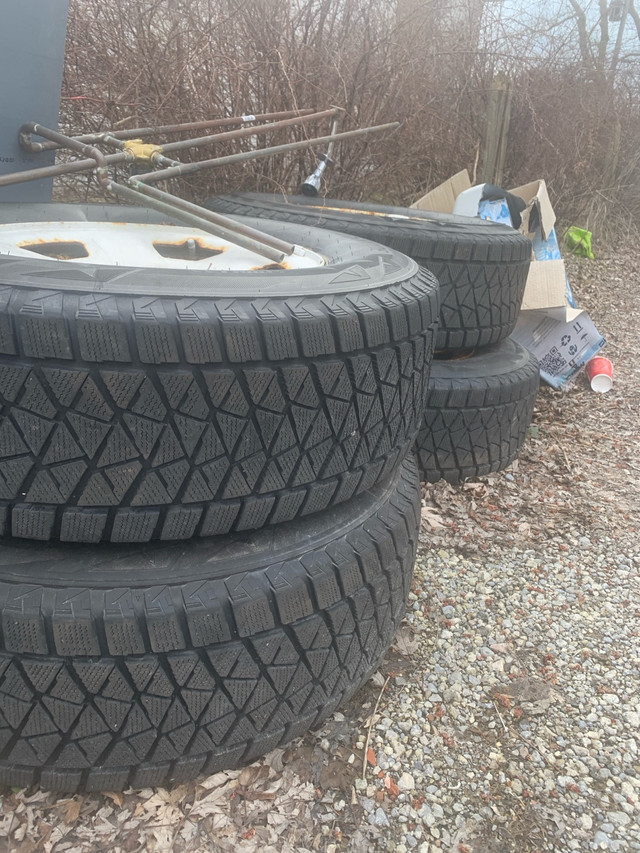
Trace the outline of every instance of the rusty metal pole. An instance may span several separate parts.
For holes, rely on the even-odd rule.
[[[218,127],[224,127],[236,124],[246,124],[261,121],[273,121],[298,116],[303,116],[313,113],[314,109],[306,109],[283,111],[279,112],[237,116],[171,125],[140,128],[126,130],[91,133],[73,136],[79,141],[90,143],[100,142],[106,135],[121,140],[128,140],[163,135],[169,133],[183,132]],[[36,142],[25,136],[20,145],[26,150],[34,153],[60,149],[59,145],[50,141]]]
[[[202,169],[271,156],[275,154],[298,150],[336,141],[389,130],[396,130],[399,126],[399,122],[391,122],[383,125],[343,132],[332,135],[304,140],[236,154],[185,164],[178,166],[138,175],[137,179],[146,183],[154,183],[158,181],[194,173]]]
[[[323,118],[335,116],[337,109],[331,109],[303,116],[292,118],[273,123],[243,128],[209,136],[178,141],[162,145],[162,152],[172,152],[211,143],[217,143],[265,133],[269,131],[304,123],[311,121],[317,121]]]
[[[281,263],[287,255],[291,255],[296,247],[291,244],[281,243],[288,251],[283,251],[268,245],[267,241],[278,242],[268,235],[247,228],[232,220],[222,216],[217,219],[226,223],[226,227],[213,222],[211,217],[205,217],[200,209],[194,205],[198,211],[197,215],[190,212],[181,205],[176,205],[176,198],[168,194],[157,193],[159,196],[164,195],[170,200],[166,202],[157,197],[149,197],[133,187],[119,184],[108,180],[104,188],[115,196],[119,195],[136,204],[150,208],[179,221],[245,248],[274,262]]]
[[[184,211],[200,217],[219,227],[229,230],[229,218],[178,197],[142,183],[131,177],[128,184],[133,189],[155,199],[172,204]],[[264,245],[268,246],[285,255],[294,253],[295,245],[234,221],[234,233],[243,235]]]
[[[0,174],[0,187],[4,187],[41,180],[47,178],[52,178],[70,174],[90,171],[96,168],[96,161],[92,159],[82,159],[67,163],[63,163],[32,169],[22,172],[14,172],[7,174]],[[106,155],[105,159],[108,165],[113,165],[126,162],[130,159],[127,154],[119,154]]]
[[[108,163],[105,155],[101,150],[96,147],[67,136],[37,123],[32,122],[25,125],[21,128],[26,131],[43,137],[88,157],[95,162],[96,175],[100,184],[104,186],[108,178],[107,169]]]

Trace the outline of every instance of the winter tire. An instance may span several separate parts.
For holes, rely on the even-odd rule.
[[[415,459],[409,457],[390,480],[340,506],[292,523],[252,533],[182,543],[95,547],[15,542],[0,549],[0,783],[13,786],[39,785],[56,790],[108,790],[165,785],[240,765],[292,740],[327,717],[368,678],[390,643],[404,613],[419,531],[420,491]]]
[[[412,209],[317,198],[249,193],[236,193],[210,199],[206,205],[217,212],[255,215],[266,218],[289,220],[367,238],[407,254],[434,274],[440,283],[440,325],[435,346],[439,350],[486,346],[502,341],[513,331],[522,300],[531,256],[531,243],[526,237],[508,226],[482,220]]]
[[[370,242],[290,223],[244,221],[304,247],[327,261],[306,269],[210,270],[168,269],[118,266],[48,259],[0,255],[0,530],[15,537],[74,542],[172,540],[253,529],[317,512],[366,491],[395,470],[412,444],[422,417],[438,313],[437,281],[407,257]],[[147,211],[106,206],[24,206],[3,213],[6,218],[53,218],[75,219],[66,230],[91,237],[99,221],[156,222]],[[67,240],[65,251],[82,251],[82,240]]]
[[[516,457],[524,442],[530,424],[539,383],[539,370],[537,359],[513,339],[508,339],[500,344],[464,357],[434,359],[423,426],[415,443],[421,474],[429,483],[444,479],[452,483],[503,469]]]

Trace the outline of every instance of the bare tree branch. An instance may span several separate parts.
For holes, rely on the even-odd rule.
[[[599,23],[600,36],[598,42],[598,48],[597,69],[600,74],[605,73],[606,67],[607,51],[609,40],[608,13],[608,0],[599,0],[600,15],[598,25]]]
[[[640,15],[635,7],[634,0],[631,0],[628,11],[635,25],[637,34],[640,40]]]
[[[593,54],[591,48],[588,32],[586,14],[582,7],[579,5],[578,0],[569,0],[570,4],[574,10],[576,23],[578,31],[579,44],[580,50],[585,67],[593,66],[594,62]]]

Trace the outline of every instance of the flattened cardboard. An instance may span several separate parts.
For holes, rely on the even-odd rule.
[[[534,310],[563,307],[567,305],[565,264],[563,260],[553,260],[537,261],[533,260],[531,263],[522,304],[521,310]]]
[[[597,330],[586,312],[569,308],[547,310],[531,310],[520,313],[516,327],[511,336],[535,355],[539,362],[541,377],[554,388],[564,388],[583,365],[599,351],[606,342]],[[542,266],[552,262],[537,262]]]

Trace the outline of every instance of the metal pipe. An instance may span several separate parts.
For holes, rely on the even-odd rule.
[[[69,174],[94,170],[97,162],[93,159],[84,159],[70,162],[56,164],[52,166],[42,167],[22,172],[18,172],[0,175],[0,187],[51,177],[57,177]],[[124,153],[105,155],[105,160],[108,165],[113,165],[133,160],[130,156]]]
[[[280,261],[283,255],[291,255],[295,249],[295,245],[239,223],[224,216],[204,208],[178,197],[142,183],[134,178],[128,180],[128,186],[141,193],[151,198],[171,204],[181,210],[199,217],[234,235],[234,241],[252,250],[263,254],[262,249],[255,248],[265,246],[273,249],[280,254]],[[247,243],[242,243],[237,239],[238,235],[247,238]]]
[[[20,130],[29,133],[33,133],[44,138],[89,157],[95,161],[96,174],[99,183],[104,187],[108,179],[107,164],[106,156],[100,149],[57,132],[36,123],[26,123]]]
[[[107,191],[117,196],[119,195],[135,203],[155,210],[165,215],[218,237],[242,246],[274,262],[281,263],[285,258],[285,254],[231,230],[214,225],[200,216],[194,215],[182,209],[176,209],[174,202],[170,204],[148,196],[131,187],[108,180],[104,186]]]
[[[162,165],[171,164],[168,168],[160,171],[138,175],[138,180],[143,179],[146,183],[151,178],[162,180],[182,174],[198,171],[209,166],[215,166],[267,156],[289,150],[297,150],[326,142],[385,130],[398,128],[399,122],[342,133],[325,137],[257,150],[190,164],[182,164],[158,154],[157,161]],[[91,170],[96,167],[96,159],[90,158],[19,172],[0,175],[0,187],[51,177],[57,177]],[[120,152],[106,155],[103,159],[107,165],[115,165],[133,161],[134,157],[127,152]],[[176,170],[167,175],[168,169]]]
[[[253,115],[249,114],[231,117],[155,127],[142,128],[131,130],[116,131],[112,135],[120,139],[129,139],[183,131],[204,129],[208,127],[222,127],[237,123],[244,124],[257,121],[273,121],[293,116],[302,116],[315,112],[311,107],[306,109],[291,110]]]
[[[399,127],[399,122],[391,122],[383,125],[343,132],[337,134],[289,143],[253,151],[239,153],[222,157],[205,160],[193,163],[186,163],[179,166],[138,175],[137,179],[146,183],[154,183],[158,181],[193,173],[205,168],[267,157],[277,153],[298,150],[339,140],[360,136],[392,129]]]
[[[117,138],[111,133],[103,133],[99,139],[92,141],[96,142],[100,142],[105,145],[110,146],[122,151],[126,149],[126,142]],[[80,137],[72,137],[76,139],[80,139]]]
[[[318,120],[330,116],[335,116],[339,108],[332,108],[327,110],[296,117],[273,123],[259,126],[242,128],[221,134],[185,140],[158,146],[163,153],[154,155],[151,161],[167,168],[179,168],[182,164],[164,157],[164,152],[176,151],[214,142],[218,142],[255,135],[304,122]],[[67,147],[87,154],[90,146],[82,141],[82,137],[70,137],[54,132],[34,123],[22,125],[19,134],[22,146],[28,147],[24,140],[30,139],[30,134],[34,133],[55,143],[58,148]],[[125,148],[126,143],[111,133],[104,133],[96,140],[108,145],[113,145],[121,150]],[[68,173],[57,171],[40,177],[56,176]],[[132,162],[134,158],[127,154],[126,159]],[[76,167],[73,171],[81,171],[80,167]],[[53,139],[52,133],[57,137],[57,141]],[[41,132],[35,131],[36,127],[40,128]],[[100,149],[92,148],[93,152]],[[89,170],[93,166],[88,164]]]
[[[332,156],[335,145],[335,138],[330,141],[330,142],[327,148],[326,156],[330,161]],[[335,118],[332,124],[330,131],[330,135],[336,136],[339,122],[338,118]]]
[[[133,139],[184,131],[204,129],[210,127],[226,126],[239,123],[244,124],[249,122],[278,120],[292,116],[301,116],[313,113],[313,109],[306,109],[284,111],[271,113],[238,116],[172,125],[131,129],[119,131],[99,132],[73,136],[79,141],[90,143],[101,141],[104,136],[108,135],[121,140]],[[48,141],[43,143],[31,141],[30,134],[26,133],[20,140],[20,144],[24,149],[33,153],[61,148],[58,144]]]
[[[311,121],[316,121],[329,116],[335,116],[337,108],[310,114],[305,116],[292,118],[255,127],[242,128],[219,134],[168,143],[161,146],[163,152],[177,151],[206,144],[215,143],[261,134],[277,129]]]
[[[0,175],[0,187],[52,177],[58,177],[81,172],[90,171],[96,168],[96,159],[82,159],[24,171]],[[106,165],[115,165],[134,162],[135,158],[129,151],[122,151],[117,153],[104,155]],[[181,166],[180,161],[176,161],[157,153],[153,158],[153,162],[166,167]],[[56,149],[59,150],[65,146],[56,144]],[[71,138],[78,141],[81,137]]]

